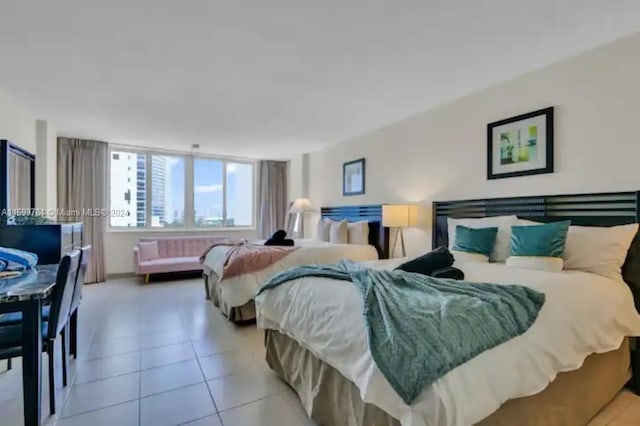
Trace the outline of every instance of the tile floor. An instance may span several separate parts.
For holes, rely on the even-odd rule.
[[[43,422],[48,426],[112,426],[167,426],[187,424],[191,426],[252,425],[302,426],[314,424],[306,416],[294,393],[269,370],[264,360],[263,336],[254,326],[237,327],[229,323],[205,298],[201,279],[151,283],[146,286],[131,278],[86,287],[80,314],[79,358],[70,362],[72,386],[61,387],[60,363],[57,367],[57,414],[49,417],[46,354],[43,358]],[[0,360],[0,425],[5,426],[22,425],[22,393],[20,361],[14,359],[14,370],[5,371],[5,362]]]
[[[146,286],[133,279],[122,279],[87,287],[80,314],[80,329],[79,358],[71,362],[72,385],[61,387],[60,365],[57,366],[57,415],[49,417],[46,355],[43,359],[43,412],[45,425],[74,426],[161,426],[165,425],[216,426],[274,426],[313,425],[304,412],[295,394],[269,370],[265,362],[261,333],[253,326],[236,327],[225,320],[211,304],[204,299],[202,281],[198,279],[155,283]],[[0,425],[5,426],[22,425],[22,395],[20,361],[16,360],[13,371],[4,371],[5,363],[0,361]],[[591,426],[627,426],[640,424],[640,398],[628,392],[623,392],[591,422]]]

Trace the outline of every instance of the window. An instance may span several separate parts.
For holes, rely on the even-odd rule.
[[[185,224],[184,220],[185,216],[185,160],[183,157],[159,155],[151,155],[151,227],[183,227]]]
[[[223,176],[224,162],[219,160],[205,159],[194,159],[194,203],[195,225],[199,227],[214,226],[225,226],[224,218],[223,199]]]
[[[249,226],[253,224],[253,165],[245,163],[226,163],[226,226]]]
[[[110,161],[111,179],[110,192],[111,210],[119,213],[110,215],[110,225],[116,227],[144,227],[146,224],[145,208],[146,204],[146,158],[145,154],[130,152],[112,151]]]
[[[188,155],[168,155],[149,152],[131,152],[124,150],[112,150],[110,161],[111,182],[110,197],[110,209],[115,212],[110,219],[110,227],[166,228],[241,227],[252,226],[254,222],[254,164],[250,162],[242,162]]]

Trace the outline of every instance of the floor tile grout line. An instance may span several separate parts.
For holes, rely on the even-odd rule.
[[[140,366],[138,370],[116,374],[108,377],[94,379],[86,382],[76,384],[80,385],[108,379],[113,377],[117,377],[138,372],[148,371],[182,363],[186,363],[197,359],[199,367],[201,367],[199,360],[202,359],[210,358],[233,352],[238,352],[235,348],[234,350],[223,351],[221,352],[203,356],[199,356],[194,349],[195,354],[194,358],[186,359],[178,361],[173,361],[166,364],[150,367],[142,368],[141,363],[141,356],[140,359]],[[238,371],[232,372],[213,377],[208,377],[204,376],[206,380],[213,380],[239,373]],[[261,361],[252,357],[252,361]],[[260,369],[260,367],[256,365],[255,369]],[[205,372],[201,369],[203,376]]]
[[[151,351],[172,346],[184,345],[190,343],[190,341],[183,341],[185,342],[172,343],[160,346],[148,348],[143,348],[126,352],[95,358],[80,360],[78,360],[82,363],[86,363],[101,360],[112,358],[119,356],[129,355],[134,353],[138,353],[142,354],[142,353]]]
[[[114,357],[123,355],[127,355],[138,352],[143,352],[140,350],[134,350],[136,351],[131,351],[115,354],[93,358],[81,360],[78,361],[83,362],[89,362],[93,361],[102,360]]]
[[[190,343],[190,340],[186,340],[181,342],[174,342],[145,348],[141,347],[138,349],[129,351],[102,356],[80,360],[78,361],[84,362],[82,363],[111,358],[117,356],[131,354],[137,352],[144,352],[162,348],[170,346],[174,346],[187,343]],[[106,343],[108,342],[103,342]]]
[[[227,408],[218,412],[218,414],[224,413],[233,410],[250,405],[257,402],[267,399],[271,397],[277,396],[284,392],[285,391],[281,391],[264,396],[235,406]],[[286,406],[290,407],[288,404]]]
[[[81,361],[77,357],[76,360],[77,364],[73,376],[69,382],[67,391],[63,393],[63,398],[59,413],[56,414],[56,418],[54,424],[57,424],[61,417],[60,417],[62,413],[68,402],[69,396],[77,378],[80,368]],[[88,341],[87,347],[90,347],[95,334],[96,324],[94,323],[89,336]]]
[[[283,401],[289,408],[293,410],[296,415],[304,424],[308,424],[308,420],[314,421],[310,417],[306,412],[306,410],[302,404],[300,397],[298,395],[296,390],[287,383],[288,388],[292,391],[300,404],[303,414],[299,413],[298,410],[289,403],[286,399],[281,397]],[[285,390],[276,395],[280,396],[288,392]]]
[[[195,360],[195,356],[194,358],[179,360],[181,361],[173,361],[165,364],[149,367],[142,368],[141,364],[137,370],[127,372],[119,373],[105,377],[93,379],[82,383],[73,383],[77,385],[82,385],[96,382],[112,378],[119,377],[127,375],[136,373],[140,373],[148,371],[178,364],[185,363]],[[141,357],[139,362],[141,363]]]
[[[197,382],[184,385],[161,391],[150,394],[144,396],[140,395],[140,400],[146,399],[152,397],[163,394],[183,389],[189,387],[198,385],[202,384],[206,382],[206,380],[204,380]]]
[[[196,351],[196,356],[198,359],[202,359],[209,358],[222,355],[225,354],[229,354],[230,352],[234,352],[239,351],[236,349],[232,349],[234,350],[229,350],[211,354],[206,355],[202,356],[198,355]]]
[[[231,376],[242,374],[244,372],[238,371],[211,378],[206,377],[199,362],[197,361],[203,380],[193,383],[183,385],[162,391],[149,394],[144,396],[141,394],[142,390],[141,388],[142,372],[161,368],[167,366],[183,363],[196,360],[196,358],[172,363],[161,366],[115,375],[82,383],[74,383],[70,386],[80,386],[94,383],[128,375],[139,374],[139,386],[140,386],[138,399],[142,400],[143,399],[162,394],[211,381],[227,378]],[[118,405],[122,403],[118,403],[102,407],[86,411],[88,412],[95,411],[115,405]],[[264,397],[257,400],[279,394],[285,391],[281,391]],[[207,385],[211,398],[213,399],[210,389]],[[214,405],[216,405],[216,412],[218,412],[217,405],[214,399]],[[126,402],[130,402],[133,400],[128,400]]]
[[[217,417],[219,417],[218,413],[216,412],[215,414],[211,414],[203,416],[184,422],[178,424],[178,426],[187,426],[194,423],[205,419],[214,415]]]
[[[130,403],[134,401],[139,401],[139,398],[132,398],[134,399],[130,399],[116,403],[107,405],[102,407],[95,408],[90,410],[83,411],[67,416],[62,417],[62,416],[58,417],[56,421],[59,421],[68,419],[82,415],[105,409],[111,408],[120,405]],[[62,409],[61,411],[60,415],[61,413],[62,415]]]
[[[245,402],[241,404],[226,408],[223,410],[219,412],[219,414],[223,413],[243,407],[244,407],[268,398],[277,394],[269,394],[271,395],[264,396],[260,398],[253,400]]]
[[[207,379],[206,379],[204,371],[201,364],[194,347],[192,343],[190,342],[191,347],[193,351],[196,356],[196,361],[200,370],[201,374],[204,379],[208,392],[212,402],[213,402],[216,413],[220,419],[218,407],[210,387]]]

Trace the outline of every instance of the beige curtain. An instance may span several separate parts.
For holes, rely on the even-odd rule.
[[[57,185],[58,191],[57,198],[58,208],[79,211],[102,209],[106,210],[108,206],[108,175],[107,171],[108,163],[108,147],[107,143],[97,141],[65,138],[58,138],[58,161],[57,168],[58,178]],[[109,215],[83,214],[75,217],[58,217],[59,221],[66,222],[82,221],[83,225],[83,243],[92,245],[92,258],[87,270],[86,279],[87,283],[104,281],[106,276],[105,265],[105,232]]]
[[[268,238],[277,230],[283,228],[287,211],[287,163],[280,161],[265,161],[259,161],[258,168],[258,233],[261,238]]]
[[[9,167],[9,209],[26,209],[31,208],[31,169],[32,163],[29,159],[25,158],[18,154],[10,152],[8,156],[9,160],[8,169]]]

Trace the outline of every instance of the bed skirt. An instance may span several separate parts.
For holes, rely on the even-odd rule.
[[[212,302],[214,306],[218,307],[226,318],[235,323],[239,323],[254,322],[256,317],[255,302],[252,300],[244,305],[237,307],[229,307],[220,296],[220,290],[218,284],[219,279],[217,274],[206,267],[203,274],[205,286],[205,297]]]
[[[629,340],[625,339],[620,348],[611,352],[589,356],[580,369],[559,374],[547,388],[536,395],[509,400],[494,413],[478,424],[483,426],[494,425],[564,426],[575,425],[584,425],[615,397],[631,376]],[[331,366],[319,359],[296,341],[276,331],[265,330],[266,360],[270,367],[295,390],[309,416],[319,425],[352,426],[400,426],[399,421],[372,404],[363,402],[358,388]]]

